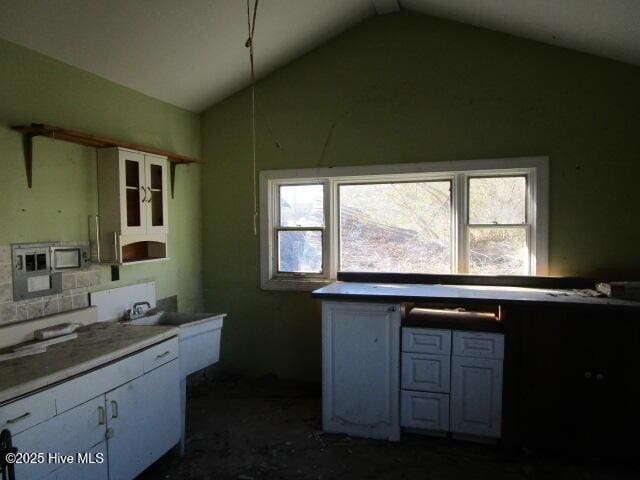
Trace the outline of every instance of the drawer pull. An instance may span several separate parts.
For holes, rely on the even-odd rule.
[[[118,406],[117,401],[113,400],[111,401],[112,417],[113,418],[117,418],[118,416]]]
[[[104,407],[100,406],[98,408],[98,425],[104,425],[106,422],[105,414],[105,410]]]
[[[8,424],[14,424],[19,422],[31,416],[31,412],[27,412],[17,417],[10,419],[5,422]]]
[[[167,350],[163,353],[156,356],[158,357],[155,358],[159,359],[163,358],[171,353],[171,352]]]

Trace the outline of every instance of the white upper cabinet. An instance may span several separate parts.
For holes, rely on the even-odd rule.
[[[94,248],[95,261],[124,264],[129,263],[167,258],[168,206],[167,158],[122,148],[98,149],[98,168],[99,222],[95,229],[95,237],[99,239],[100,248]]]

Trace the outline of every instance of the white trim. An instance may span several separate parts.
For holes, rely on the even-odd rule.
[[[339,216],[338,186],[347,183],[365,183],[422,180],[451,180],[452,215],[455,220],[452,225],[452,272],[463,273],[468,271],[467,252],[467,199],[468,189],[465,185],[469,176],[526,175],[528,179],[527,225],[529,225],[530,271],[536,275],[548,275],[548,183],[549,177],[548,156],[488,159],[345,167],[330,167],[301,169],[269,170],[260,172],[260,234],[261,288],[268,290],[298,290],[309,291],[326,285],[336,278],[339,263],[338,252],[339,233],[336,227]],[[325,225],[323,237],[323,275],[287,276],[275,277],[274,272],[275,245],[274,238],[274,227],[278,209],[277,188],[281,185],[307,184],[320,183],[325,185],[324,198]]]

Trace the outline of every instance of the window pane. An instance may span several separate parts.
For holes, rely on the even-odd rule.
[[[323,185],[297,185],[293,186],[280,186],[280,226],[291,227],[320,227],[324,225],[323,202]]]
[[[469,273],[476,274],[503,275],[527,275],[529,271],[529,262],[525,228],[469,228]]]
[[[526,223],[526,177],[521,176],[515,177],[473,178],[469,179],[469,224],[521,224]]]
[[[426,182],[374,184],[366,185],[343,185],[339,187],[340,205],[340,271],[426,273],[449,273],[451,269],[451,199],[449,180]]]
[[[296,273],[322,273],[322,232],[318,231],[278,231],[278,269],[281,272]]]

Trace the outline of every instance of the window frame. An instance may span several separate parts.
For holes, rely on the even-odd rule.
[[[529,275],[548,275],[548,157],[519,157],[514,158],[451,161],[346,167],[332,167],[260,171],[260,242],[261,288],[267,290],[295,290],[310,291],[335,281],[340,260],[339,255],[339,211],[340,207],[339,186],[344,185],[451,180],[451,214],[452,274],[468,272],[469,229],[480,225],[469,225],[469,179],[479,177],[526,176],[526,208],[527,244],[529,248]],[[322,273],[300,273],[278,272],[278,231],[291,229],[279,226],[279,189],[282,185],[324,184],[324,227],[301,227],[302,230],[322,230]],[[499,224],[491,224],[495,228],[504,227]]]

